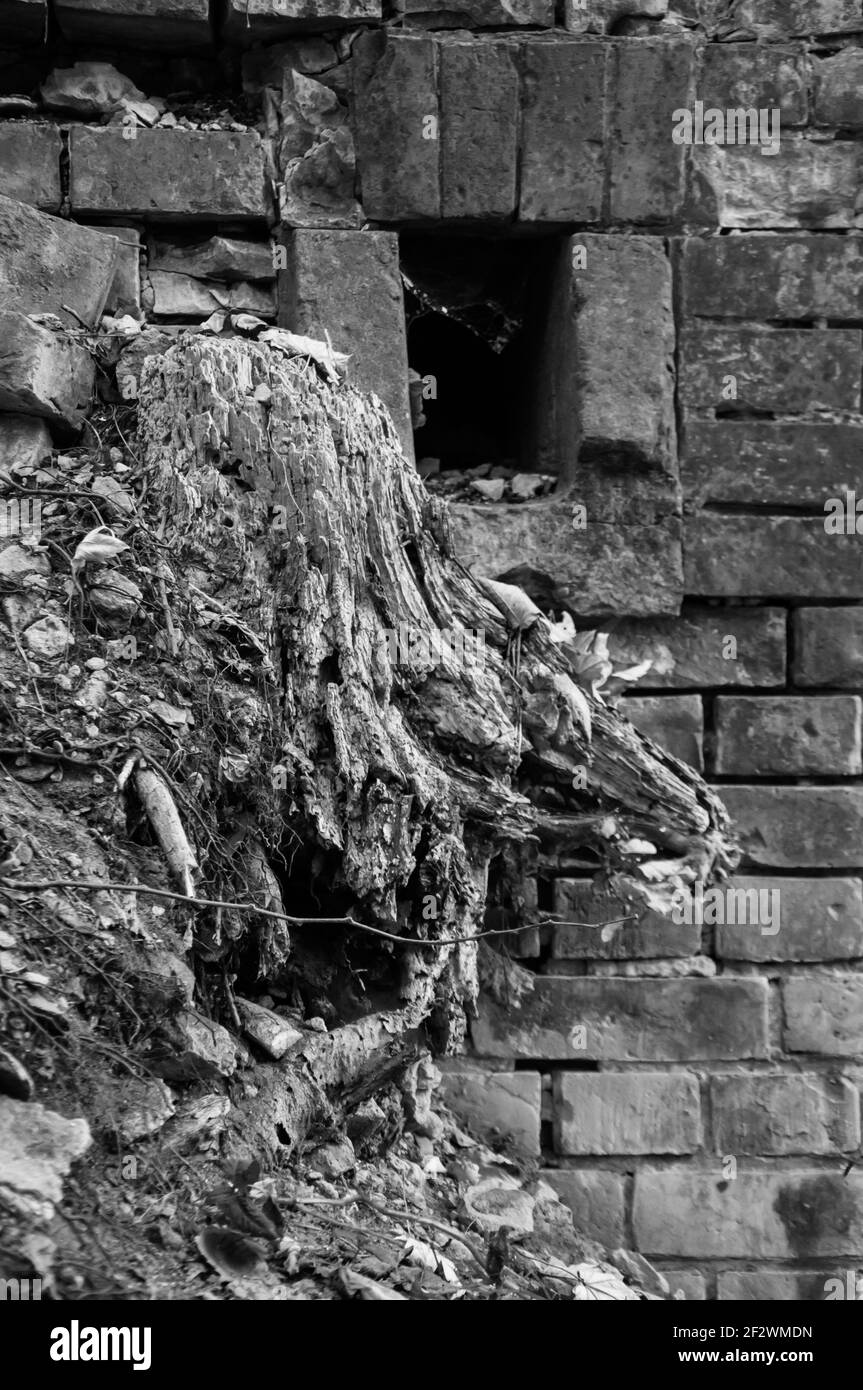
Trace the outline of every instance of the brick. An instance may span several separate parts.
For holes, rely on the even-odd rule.
[[[376,392],[389,410],[408,458],[414,457],[408,392],[408,370],[397,234],[386,232],[359,232],[312,230],[295,230],[286,234],[287,268],[279,272],[279,324],[296,332],[322,340],[328,331],[335,349],[351,354],[348,377],[360,390]]]
[[[621,41],[615,45],[614,104],[610,119],[610,212],[613,221],[644,223],[665,223],[676,217],[682,207],[685,189],[685,149],[672,141],[673,111],[689,106],[694,66],[693,47],[688,38],[667,40]]]
[[[554,1077],[554,1145],[557,1153],[571,1155],[664,1154],[691,1153],[702,1144],[700,1092],[697,1077],[683,1073],[639,1073],[556,1073]]]
[[[799,686],[863,687],[863,608],[850,607],[826,608],[798,608],[794,614],[794,653],[792,667],[793,683]]]
[[[706,1282],[704,1276],[688,1268],[682,1269],[670,1269],[666,1268],[662,1271],[670,1286],[672,1297],[679,1301],[705,1301],[707,1297]]]
[[[2,122],[0,126],[0,194],[34,206],[46,212],[56,212],[60,209],[62,198],[60,163],[62,148],[60,132],[55,126],[23,122]]]
[[[489,1141],[507,1140],[521,1153],[534,1157],[540,1155],[540,1122],[542,1079],[539,1072],[490,1072],[470,1066],[459,1060],[458,1064],[444,1068],[440,1094],[447,1105],[460,1120],[473,1131]]]
[[[697,204],[692,214],[712,227],[748,229],[848,229],[856,226],[858,192],[863,174],[863,147],[853,142],[824,143],[784,134],[778,154],[764,157],[759,149],[749,146],[691,147],[694,196]]]
[[[199,278],[229,282],[238,281],[272,281],[275,277],[275,259],[270,241],[249,241],[230,237],[214,236],[191,245],[168,242],[160,239],[151,245],[148,260],[149,269],[190,275]]]
[[[440,146],[441,158],[442,216],[449,220],[509,220],[515,212],[517,143],[519,116],[519,80],[515,61],[516,50],[508,40],[495,41],[463,39],[439,43],[441,116]]]
[[[693,925],[679,925],[658,911],[645,907],[635,920],[624,923],[604,941],[600,929],[601,924],[620,919],[636,911],[635,906],[621,898],[598,892],[589,879],[561,878],[554,881],[554,913],[570,923],[553,927],[552,956],[556,959],[625,959],[683,957],[696,953],[700,946],[700,929]],[[598,924],[573,926],[573,922]]]
[[[59,427],[78,427],[90,402],[94,379],[94,368],[90,354],[62,334],[52,332],[34,323],[25,314],[2,310],[0,317],[0,412],[38,416]]]
[[[574,1228],[581,1237],[598,1242],[607,1249],[614,1249],[626,1244],[625,1238],[624,1180],[620,1175],[609,1172],[581,1169],[577,1170],[545,1169],[539,1175],[554,1188],[560,1199],[572,1211]]]
[[[709,1080],[715,1151],[722,1155],[764,1155],[829,1154],[855,1149],[860,1143],[860,1103],[856,1088],[845,1078],[828,1078],[815,1074],[773,1075],[749,1074],[714,1076]]]
[[[117,242],[68,221],[46,215],[22,202],[0,196],[0,297],[5,309],[25,314],[53,313],[70,327],[80,327],[81,320],[91,327],[98,323],[114,277],[118,254]]]
[[[752,785],[726,785],[717,789],[735,823],[736,830],[746,854],[755,865],[770,868],[832,868],[855,867],[863,862],[863,787],[779,787]]]
[[[860,564],[860,542],[855,535],[826,535],[822,518],[727,515],[706,512],[685,521],[685,587],[692,597],[733,598],[741,595],[777,599],[863,598],[863,568]]]
[[[822,1054],[841,1057],[855,1057],[863,1054],[863,975],[846,973],[837,974],[815,973],[808,975],[797,974],[784,979],[782,986],[785,1020],[785,1046],[788,1051]]]
[[[44,44],[47,18],[47,0],[0,0],[0,40],[18,45]]]
[[[106,312],[120,315],[129,314],[140,320],[142,316],[140,274],[141,234],[137,227],[119,226],[96,226],[91,229],[115,239],[117,246],[117,264],[105,304]]]
[[[582,618],[602,618],[617,614],[652,616],[679,611],[683,588],[679,522],[659,525],[623,525],[589,518],[585,530],[572,531],[572,498],[552,497],[533,504],[482,506],[454,503],[450,508],[454,547],[458,559],[476,574],[518,580],[517,572],[529,556],[530,571],[547,577],[556,603],[564,603]]]
[[[54,12],[64,38],[75,43],[119,44],[149,48],[176,49],[212,45],[213,35],[209,24],[207,0],[54,0]]]
[[[858,696],[844,695],[811,697],[799,696],[756,697],[736,696],[718,696],[715,705],[716,729],[716,772],[725,775],[832,775],[851,776],[863,773],[863,758],[861,754],[861,700]]]
[[[704,717],[701,697],[694,695],[658,697],[629,697],[621,702],[619,709],[641,732],[679,759],[702,772],[704,767],[703,746]]]
[[[541,28],[553,28],[555,20],[555,0],[401,0],[400,11],[407,23],[428,28],[451,28],[468,29],[522,27]]]
[[[770,236],[741,234],[733,237],[688,238],[678,242],[683,313],[719,319],[808,320],[819,317],[850,319],[863,316],[863,244],[856,238],[774,234]]]
[[[439,165],[440,144],[437,63],[438,44],[429,37],[404,33],[370,31],[360,35],[353,47],[354,135],[364,210],[367,218],[387,222],[437,219],[441,216]],[[434,138],[424,138],[424,130],[434,133]]]
[[[863,425],[855,423],[816,423],[801,421],[792,425],[771,421],[739,420],[702,421],[690,419],[685,424],[681,449],[681,477],[685,501],[701,506],[707,503],[746,503],[777,507],[800,506],[823,508],[826,501],[853,490],[863,448]]]
[[[556,262],[545,350],[538,374],[540,389],[536,414],[550,423],[537,435],[537,458],[571,476],[590,515],[600,520],[632,522],[647,516],[643,492],[652,486],[659,508],[673,511],[677,503],[675,410],[673,387],[675,340],[670,262],[656,238],[584,234],[567,239]],[[638,511],[628,512],[616,504],[616,489],[625,497],[638,492]],[[620,458],[630,465],[621,477]],[[657,473],[643,467],[654,464]]]
[[[293,33],[316,32],[380,21],[382,16],[381,0],[225,0],[223,36],[234,42],[247,43],[288,37]]]
[[[717,928],[716,954],[721,959],[763,961],[809,961],[863,958],[863,887],[859,879],[847,878],[758,877],[735,876],[729,886],[738,892],[772,895],[758,901],[777,908],[779,930],[764,932],[744,920],[739,924],[720,924]],[[772,926],[769,920],[764,925]]]
[[[687,327],[681,336],[681,362],[679,392],[681,403],[690,409],[705,411],[726,406],[731,398],[735,407],[796,415],[813,410],[860,410],[860,389],[863,372],[863,335],[857,330],[765,330],[749,328],[724,328],[703,325]],[[722,396],[729,375],[736,377],[736,397]]]
[[[855,1172],[844,1180],[840,1173],[817,1170],[770,1172],[739,1172],[735,1180],[724,1180],[721,1171],[712,1173],[668,1168],[661,1172],[644,1170],[636,1174],[633,1222],[637,1249],[648,1256],[757,1259],[858,1256],[863,1240],[863,1179]]]
[[[134,140],[124,139],[121,129],[74,126],[71,133],[71,202],[73,213],[172,217],[262,219],[266,214],[263,144],[257,133],[173,129],[139,129]]]
[[[808,89],[811,76],[811,65],[807,55],[799,49],[756,45],[749,43],[724,43],[719,45],[708,45],[704,51],[704,64],[697,85],[698,98],[704,102],[705,108],[773,110],[778,108],[781,114],[781,127],[806,125],[808,118]]]
[[[786,614],[781,608],[691,608],[677,619],[622,620],[610,635],[609,650],[615,665],[623,667],[650,659],[653,665],[642,682],[653,687],[671,688],[741,686],[771,687],[785,685],[786,655]]]
[[[863,50],[848,47],[829,59],[815,60],[815,76],[814,107],[816,124],[857,130],[863,127]]]
[[[481,1000],[479,1016],[472,1029],[474,1044],[480,1055],[584,1061],[663,1061],[742,1058],[766,1055],[767,986],[765,980],[736,978],[663,980],[538,977],[534,990],[524,997],[521,1007],[504,1010],[487,999]]]
[[[839,1287],[844,1291],[847,1285],[845,1272],[833,1270],[805,1271],[762,1270],[755,1272],[720,1272],[717,1277],[717,1301],[772,1301],[824,1301],[836,1286],[834,1281],[839,1280]]]
[[[579,221],[586,224],[601,218],[605,174],[604,107],[609,60],[606,46],[560,38],[553,43],[526,43],[523,52],[523,86],[519,221],[539,224]]]

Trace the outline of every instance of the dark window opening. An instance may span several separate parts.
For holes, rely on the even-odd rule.
[[[543,351],[549,289],[560,242],[558,238],[502,239],[409,235],[401,239],[407,330],[408,359],[413,378],[416,457],[422,473],[438,471],[426,461],[438,459],[440,472],[478,470],[487,478],[509,477],[520,472],[556,473],[559,466],[554,459],[542,456],[536,446],[535,382]]]

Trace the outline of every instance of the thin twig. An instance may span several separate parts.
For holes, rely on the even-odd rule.
[[[188,896],[142,884],[59,879],[40,882],[20,882],[6,877],[1,881],[18,890],[40,891],[50,888],[72,888],[90,891],[134,892],[180,902],[186,905],[250,912],[263,917],[297,926],[308,925],[344,925],[389,940],[415,947],[436,947],[446,945],[464,945],[480,939],[510,935],[544,925],[566,925],[592,927],[598,924],[566,922],[551,918],[519,927],[476,933],[464,937],[442,938],[427,940],[393,934],[358,921],[351,917],[328,917],[294,916],[265,909],[255,904]],[[633,920],[628,917],[618,920],[623,921]]]

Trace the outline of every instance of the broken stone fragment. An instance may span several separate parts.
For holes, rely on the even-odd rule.
[[[19,579],[27,575],[47,575],[51,573],[51,564],[46,554],[22,546],[12,542],[0,549],[0,577],[10,579]]]
[[[491,1234],[505,1227],[515,1232],[529,1234],[533,1230],[535,1201],[520,1185],[517,1179],[502,1175],[485,1179],[465,1191],[462,1198],[466,1215],[487,1233]]]
[[[173,1146],[184,1145],[195,1139],[202,1141],[214,1138],[220,1134],[224,1128],[230,1109],[229,1098],[212,1092],[191,1100],[179,1108],[164,1130],[163,1140]]]
[[[289,1024],[282,1018],[270,1010],[250,1001],[238,998],[235,1003],[246,1035],[274,1059],[280,1060],[293,1045],[302,1041],[303,1033]]]
[[[206,241],[187,246],[160,242],[156,243],[149,258],[149,272],[165,272],[230,283],[237,281],[266,281],[275,278],[273,250],[270,242],[258,242],[220,236],[213,236]]]
[[[122,1078],[101,1078],[97,1094],[96,1127],[125,1143],[133,1143],[160,1130],[175,1112],[173,1095],[164,1081],[154,1078],[126,1076]]]
[[[49,216],[15,199],[0,196],[0,294],[4,308],[25,314],[54,313],[69,326],[79,328],[81,322],[94,327],[102,313],[114,276],[118,252],[117,244],[113,239],[66,220]]]
[[[55,69],[41,86],[40,91],[43,103],[48,109],[66,111],[84,117],[108,115],[114,112],[123,101],[146,102],[146,95],[109,63],[85,61],[76,63],[69,69]]]
[[[0,1095],[0,1206],[19,1216],[43,1222],[51,1221],[55,1206],[62,1198],[62,1178],[68,1173],[72,1163],[86,1151],[91,1141],[89,1126],[84,1118],[68,1119],[35,1102],[26,1102]]]
[[[154,1058],[154,1069],[169,1080],[187,1081],[199,1079],[208,1080],[231,1075],[236,1067],[236,1048],[233,1040],[226,1029],[191,1008],[185,1008],[163,1024],[160,1037],[161,1045]]]
[[[62,619],[55,615],[48,614],[27,628],[24,634],[24,640],[28,648],[35,656],[45,660],[52,660],[64,654],[74,641],[74,637]]]
[[[51,436],[44,421],[32,416],[0,415],[0,472],[34,468],[51,456],[52,448]]]
[[[154,294],[154,313],[166,317],[207,317],[219,308],[235,312],[245,312],[268,318],[275,317],[276,309],[274,288],[242,282],[227,284],[214,281],[204,281],[185,274],[158,271],[151,269],[149,275]]]
[[[356,1165],[356,1157],[352,1141],[346,1136],[342,1136],[313,1149],[307,1155],[310,1166],[328,1180],[333,1180],[352,1172]]]
[[[137,584],[115,569],[100,568],[92,574],[88,591],[89,601],[97,612],[112,624],[131,622],[136,617],[143,599],[143,593]]]
[[[351,229],[359,229],[363,220],[362,208],[353,196],[356,169],[353,137],[348,129],[340,127],[322,132],[321,138],[301,157],[288,161],[280,194],[280,214],[282,222],[288,226],[312,226]]]
[[[80,425],[91,400],[95,371],[89,354],[70,339],[40,326],[22,313],[0,310],[0,341],[3,345],[0,361],[0,411],[40,416],[60,428],[73,429]]]
[[[611,1263],[632,1283],[637,1285],[645,1291],[662,1298],[669,1298],[671,1290],[668,1280],[645,1259],[641,1254],[621,1248],[614,1251],[608,1256]]]

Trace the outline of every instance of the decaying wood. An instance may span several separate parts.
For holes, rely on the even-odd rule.
[[[481,930],[489,865],[504,850],[556,840],[592,850],[601,864],[631,875],[639,869],[624,847],[635,835],[703,877],[727,864],[731,851],[724,808],[695,773],[659,749],[599,700],[590,699],[592,738],[565,695],[571,670],[543,616],[522,633],[517,674],[508,658],[513,633],[502,610],[452,556],[446,504],[430,495],[402,454],[394,428],[381,406],[281,351],[276,344],[196,334],[146,364],[140,391],[139,437],[152,487],[167,515],[165,534],[187,592],[171,597],[178,629],[184,603],[236,627],[235,644],[248,675],[247,696],[213,690],[243,729],[249,767],[231,777],[251,802],[272,784],[276,815],[295,838],[328,852],[333,887],[348,895],[360,920],[430,940],[430,949],[399,953],[398,1004],[323,1036],[275,1072],[270,1118],[292,1140],[338,1096],[411,1053],[416,1032],[431,1019],[439,1045],[458,1044],[477,989],[476,946],[434,946],[435,938],[463,938]],[[484,634],[484,651],[461,660],[444,647],[435,663],[407,662],[391,635],[404,631]],[[178,660],[194,670],[196,638],[186,631]],[[587,791],[572,791],[574,774],[586,768]],[[436,906],[431,921],[419,908],[432,899]]]

